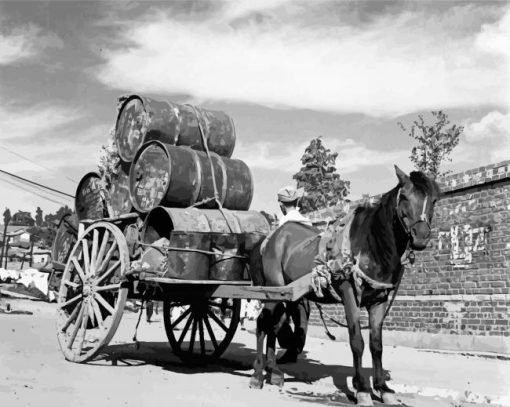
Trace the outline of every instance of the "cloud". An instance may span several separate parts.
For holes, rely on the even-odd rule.
[[[340,20],[337,24],[319,24],[304,20],[308,10],[303,6],[281,18],[265,1],[260,8],[248,2],[229,4],[201,21],[176,20],[171,13],[155,12],[121,26],[121,37],[104,54],[105,62],[95,70],[96,79],[112,88],[143,92],[188,94],[199,100],[211,99],[253,103],[280,108],[299,108],[346,113],[359,112],[374,116],[395,116],[422,110],[486,105],[501,106],[508,104],[508,61],[502,48],[493,46],[489,50],[490,38],[497,36],[504,44],[509,9],[503,9],[501,20],[491,23],[494,9],[461,5],[439,15],[420,10],[378,15],[365,24],[355,25]],[[260,9],[275,18],[268,20],[249,19],[245,24],[234,24],[235,19],[251,14]],[[295,4],[280,1],[278,11]],[[461,23],[467,14],[470,18],[470,28]]]
[[[259,168],[269,170],[279,171],[293,174],[299,170],[301,166],[301,158],[309,142],[294,144],[286,142],[256,142],[252,144],[242,143],[238,143],[235,153],[236,157],[244,161],[252,168]],[[342,176],[345,174],[352,174],[368,167],[377,166],[390,166],[407,158],[410,152],[402,150],[383,151],[372,149],[361,143],[356,142],[352,139],[341,140],[329,138],[324,138],[324,144],[330,149],[339,153],[336,163],[337,169]]]
[[[8,65],[31,59],[43,53],[47,48],[63,48],[63,41],[54,33],[45,32],[39,27],[33,24],[17,27],[9,33],[0,32],[0,65]]]
[[[496,162],[506,160],[510,157],[510,114],[497,111],[491,111],[478,121],[470,122],[465,125],[464,138],[464,143],[460,142],[459,150],[455,156],[456,160],[462,159],[465,161],[471,162],[475,165],[485,165]]]

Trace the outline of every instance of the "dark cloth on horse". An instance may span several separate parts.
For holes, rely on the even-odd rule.
[[[293,330],[288,321],[283,324],[278,333],[277,337],[280,347],[285,349],[289,352],[296,355],[301,354],[305,346],[310,310],[310,303],[308,299],[304,297],[295,303],[289,303],[287,306],[287,313],[291,319],[294,326]]]

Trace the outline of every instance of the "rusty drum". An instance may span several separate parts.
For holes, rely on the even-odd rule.
[[[234,210],[249,210],[253,196],[253,178],[250,169],[243,161],[236,159],[223,159],[226,169],[226,194],[223,205],[226,208]]]
[[[232,154],[235,144],[235,131],[232,119],[223,112],[197,108],[187,105],[181,105],[167,101],[157,101],[153,99],[136,95],[132,95],[125,100],[120,109],[117,119],[115,137],[121,159],[127,162],[132,161],[138,149],[146,142],[156,140],[173,145],[183,145],[192,147],[193,149],[205,151],[204,145],[198,123],[200,122],[209,150],[228,157]]]
[[[110,215],[115,217],[132,212],[133,207],[130,196],[129,183],[129,175],[130,163],[123,163],[118,168],[117,173],[112,176],[111,185],[109,189]]]
[[[218,154],[210,153],[210,159],[205,152],[197,152],[200,164],[201,182],[200,191],[196,202],[206,202],[200,206],[206,208],[218,208],[217,203],[213,201],[205,201],[209,198],[215,198],[214,183],[215,181],[219,202],[223,205],[225,200],[227,189],[226,174],[226,167],[223,159]]]
[[[209,270],[209,255],[199,251],[209,251],[211,246],[209,222],[199,209],[191,208],[185,209],[156,207],[146,217],[142,233],[142,242],[154,246],[147,249],[142,257],[142,261],[147,263],[163,277],[197,280],[208,279]],[[165,246],[185,250],[164,250],[159,248]]]
[[[103,218],[108,216],[108,215],[100,185],[101,179],[99,175],[95,172],[89,172],[79,182],[75,196],[75,210],[78,220],[90,219],[94,220]]]
[[[199,195],[201,183],[200,165],[198,157],[195,151],[187,147],[177,147],[154,141],[145,145],[138,151],[130,171],[130,190],[132,205],[140,212],[147,212],[159,205],[164,205],[180,207],[186,207],[195,203]]]
[[[179,111],[177,105],[170,102],[163,102],[136,95],[132,95],[124,101],[120,109],[117,119],[115,134],[115,138],[118,149],[119,155],[124,162],[131,162],[139,149],[144,142],[151,140],[159,140],[169,144],[175,145],[180,131],[180,126]]]
[[[66,264],[72,249],[77,240],[78,228],[78,220],[75,214],[68,213],[62,217],[58,225],[55,238],[52,246],[51,257],[54,268],[63,270]]]
[[[209,280],[233,281],[243,280],[243,273],[246,262],[241,258],[244,242],[244,234],[218,233],[211,233],[211,251],[216,253],[211,255],[209,273]]]
[[[188,105],[180,105],[179,108],[181,123],[178,145],[186,145],[198,150],[205,151],[204,147],[202,137],[198,123],[200,122],[207,144],[209,150],[225,157],[231,157],[235,146],[236,138],[234,123],[230,117],[223,112],[195,107]]]

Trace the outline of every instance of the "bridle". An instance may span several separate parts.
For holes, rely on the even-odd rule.
[[[401,194],[401,189],[400,187],[397,194],[396,205],[396,210],[397,216],[407,235],[411,237],[411,230],[416,224],[424,222],[428,227],[430,231],[431,225],[429,220],[426,214],[426,210],[428,201],[428,196],[426,195],[423,203],[422,212],[419,217],[415,222],[408,226],[407,226],[402,217],[401,211],[399,206]]]

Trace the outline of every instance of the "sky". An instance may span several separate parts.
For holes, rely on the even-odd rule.
[[[293,183],[292,175],[300,169],[300,158],[311,139],[322,135],[325,146],[339,153],[336,165],[342,178],[351,181],[350,199],[385,192],[395,185],[394,163],[407,172],[413,169],[409,156],[414,141],[396,125],[399,121],[408,126],[421,114],[429,120],[431,110],[444,110],[452,123],[466,127],[450,162],[442,168],[460,171],[510,159],[510,2],[410,1],[257,0],[175,1],[92,1],[0,1],[0,169],[73,195],[82,176],[97,169],[100,147],[108,141],[109,131],[115,123],[117,97],[132,93],[224,111],[234,119],[238,140],[232,157],[244,160],[252,170],[254,181],[253,209],[277,213],[276,192],[282,187]],[[74,205],[72,199],[38,190],[24,191],[15,180],[0,173],[0,209],[35,211],[38,205],[46,213],[55,211],[62,204]]]

